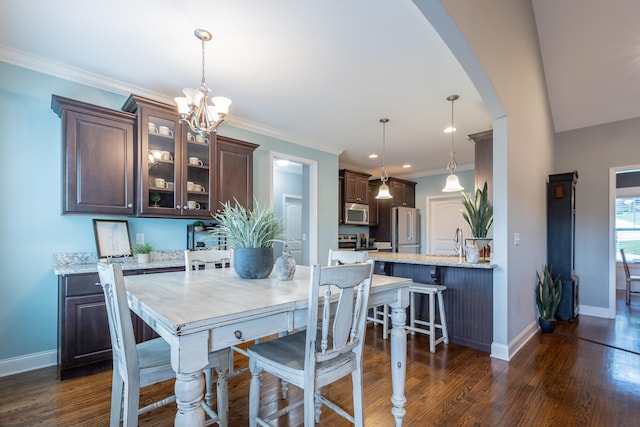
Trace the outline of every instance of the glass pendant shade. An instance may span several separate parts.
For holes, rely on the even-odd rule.
[[[445,187],[441,190],[444,192],[456,192],[464,190],[464,189],[460,184],[458,177],[454,174],[452,173],[447,177]]]
[[[383,184],[380,185],[378,193],[375,198],[378,199],[390,199],[393,197],[390,193],[389,188],[385,181],[381,183]]]

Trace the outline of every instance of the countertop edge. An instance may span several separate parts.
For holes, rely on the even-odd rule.
[[[424,265],[430,265],[452,267],[463,268],[486,269],[494,269],[497,265],[490,263],[468,263],[464,261],[459,264],[457,257],[422,255],[424,254],[411,254],[378,252],[369,254],[369,258],[377,261]]]

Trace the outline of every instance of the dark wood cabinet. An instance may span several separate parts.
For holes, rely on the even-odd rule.
[[[416,183],[414,182],[403,180],[396,178],[390,178],[389,182],[391,194],[393,198],[393,206],[409,207],[414,208],[415,206],[415,189]]]
[[[62,214],[84,213],[130,215],[135,214],[134,183],[134,154],[135,136],[134,131],[135,115],[108,109],[53,95],[51,109],[62,119]]]
[[[493,197],[492,198],[493,184],[493,130],[489,130],[468,135],[471,140],[475,142],[475,158],[474,163],[475,189],[479,189],[482,190],[485,182],[487,182],[489,203],[492,205]]]
[[[258,145],[222,136],[215,137],[216,151],[216,168],[215,185],[218,203],[214,211],[220,211],[222,207],[221,203],[230,202],[233,206],[235,203],[234,198],[245,207],[249,209],[253,208],[253,152],[258,146]]]
[[[547,187],[547,263],[553,276],[559,276],[562,286],[562,296],[556,314],[558,318],[572,322],[578,315],[578,299],[579,281],[575,269],[575,188],[578,177],[577,171],[566,173],[550,175]]]
[[[343,176],[339,176],[338,185],[338,221],[339,225],[344,223],[344,217],[343,219],[344,211],[344,201],[343,194],[344,182],[344,178]]]
[[[104,296],[97,273],[86,273],[59,276],[58,327],[58,371],[60,379],[64,379],[108,369],[112,366],[111,342]],[[135,314],[131,313],[136,341],[141,342],[159,336]],[[139,270],[125,270],[124,275],[145,274],[183,270],[183,267],[161,269]]]
[[[415,207],[415,189],[416,183],[411,181],[390,177],[388,183],[392,197],[391,199],[385,199],[375,200],[377,209],[377,226],[371,227],[371,236],[380,242],[390,242],[392,237],[391,234],[392,208],[398,206],[411,207]]]
[[[339,172],[344,179],[343,184],[344,185],[343,198],[345,203],[353,203],[368,204],[369,202],[368,196],[369,186],[369,174],[344,169]]]
[[[378,223],[378,200],[375,198],[378,192],[381,181],[379,180],[371,180],[368,182],[369,216],[369,226],[376,226]]]
[[[216,195],[211,170],[215,164],[213,135],[206,138],[199,138],[180,122],[176,107],[131,94],[122,109],[137,115],[137,186],[138,216],[155,217],[211,218],[211,212],[216,204]]]

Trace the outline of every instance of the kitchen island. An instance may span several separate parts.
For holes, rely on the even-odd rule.
[[[445,285],[447,289],[443,294],[450,342],[485,351],[490,353],[493,336],[493,269],[495,265],[487,262],[475,263],[459,262],[458,256],[437,256],[418,254],[375,252],[369,254],[369,258],[375,260],[375,273],[410,278],[416,283]],[[416,317],[424,319],[428,317],[428,299],[422,295],[416,295]]]

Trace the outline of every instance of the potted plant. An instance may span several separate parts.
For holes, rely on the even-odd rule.
[[[488,256],[489,248],[488,242],[491,240],[486,238],[489,230],[493,222],[493,209],[488,200],[488,186],[486,180],[482,190],[476,188],[475,196],[472,200],[466,193],[462,192],[462,201],[465,211],[461,210],[463,217],[470,227],[475,243],[480,243],[478,248],[482,256]]]
[[[150,258],[150,254],[154,247],[148,243],[136,245],[132,248],[134,254],[137,254],[138,262],[140,264],[145,264],[149,263]]]
[[[204,230],[205,224],[203,221],[195,221],[193,224],[193,228],[195,232],[201,232]]]
[[[542,270],[542,274],[536,271],[537,279],[537,283],[535,291],[536,295],[536,303],[539,315],[539,322],[542,332],[552,332],[555,328],[555,317],[557,308],[561,299],[562,289],[561,283],[559,277],[553,278],[550,270],[547,265],[543,265]]]
[[[234,249],[234,260],[233,264],[237,274],[242,278],[253,279],[268,277],[272,270],[274,262],[273,249],[273,244],[281,238],[282,229],[279,218],[275,217],[272,209],[263,206],[254,198],[254,210],[249,210],[244,207],[234,198],[235,202],[233,207],[230,202],[223,203],[224,209],[212,215],[219,224],[212,232],[217,236],[226,239],[228,247]]]

